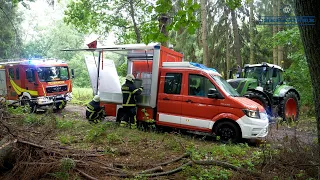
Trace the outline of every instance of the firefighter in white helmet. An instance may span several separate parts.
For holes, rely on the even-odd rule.
[[[136,88],[134,84],[135,77],[131,74],[129,74],[126,76],[126,80],[122,87],[123,100],[123,104],[122,104],[125,115],[123,115],[129,119],[126,119],[126,120],[129,124],[130,128],[131,128],[131,124],[136,124],[136,100],[135,96],[138,95],[140,95],[143,90],[143,87]]]
[[[89,121],[90,122],[98,123],[99,122],[106,116],[105,114],[104,107],[100,106],[100,99],[99,95],[95,95],[91,102],[88,103],[86,109],[86,117]]]

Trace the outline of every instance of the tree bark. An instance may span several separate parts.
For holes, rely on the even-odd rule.
[[[255,0],[252,0],[250,3],[250,64],[254,64],[255,60],[254,62],[254,15],[253,11],[254,5],[253,7],[254,1]]]
[[[226,74],[225,72],[226,76],[225,74],[226,79],[228,79],[229,73],[228,73],[230,69],[230,55],[229,40],[229,31],[228,16],[229,13],[227,8],[225,8],[225,23],[226,27],[225,27],[226,32],[225,37],[226,35]]]
[[[277,52],[278,54],[277,50],[277,47],[275,46],[273,46],[273,64],[277,64]],[[273,15],[274,17],[277,16],[278,12],[277,14],[278,10],[277,5],[277,0],[274,0],[273,3]],[[275,25],[273,25],[273,36],[275,36],[276,35],[278,31],[278,27]]]
[[[316,113],[317,128],[319,152],[319,157],[320,155],[320,100],[320,70],[319,72],[320,67],[320,63],[319,59],[320,55],[320,22],[319,24],[320,16],[320,12],[318,8],[315,8],[320,6],[320,0],[295,0],[296,6],[295,10],[297,16],[315,16],[315,22],[316,22],[314,26],[299,26],[301,37],[304,47],[306,57],[309,68],[311,79],[313,87],[313,91],[314,101]]]
[[[129,0],[130,8],[130,15],[132,19],[134,27],[134,29],[136,36],[137,43],[140,43],[141,41],[141,36],[140,31],[136,22],[135,17],[135,13],[133,4],[133,0]]]
[[[283,46],[279,46],[277,47],[278,49],[278,65],[281,66],[282,66],[283,58],[284,54],[283,51]],[[278,0],[278,4],[277,8],[278,12],[278,16],[282,16],[283,14],[281,10],[280,11],[281,4],[281,0]],[[278,28],[278,32],[279,32],[283,30],[283,26],[281,25],[279,25]]]
[[[159,17],[158,21],[159,19],[159,29],[162,34],[166,37],[168,38],[168,32],[166,28],[168,23],[169,18],[168,18],[167,14],[163,14]],[[163,46],[168,47],[168,39],[167,41],[161,42]]]
[[[236,57],[237,65],[238,66],[242,67],[242,62],[241,53],[240,48],[241,50],[240,43],[239,32],[238,28],[237,19],[235,14],[235,10],[231,10],[232,23],[233,29],[235,48],[235,53]]]
[[[207,0],[202,0],[200,1],[201,7],[201,20],[202,26],[201,30],[202,34],[202,39],[203,55],[203,64],[206,66],[208,66],[208,51],[207,34],[207,12],[206,10]]]

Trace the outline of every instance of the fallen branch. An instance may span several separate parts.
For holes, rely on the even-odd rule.
[[[186,153],[182,155],[181,156],[166,162],[162,163],[156,164],[156,166],[164,166],[168,164],[170,164],[174,162],[176,162],[184,158],[189,157],[190,157],[190,153]]]
[[[242,172],[249,173],[256,176],[261,176],[261,174],[259,173],[253,172],[243,168],[238,167],[228,163],[214,160],[207,160],[205,161],[197,160],[192,162],[195,164],[200,165],[211,165],[223,167],[225,168],[234,170]]]
[[[163,170],[164,169],[160,166],[159,166],[149,169],[144,170],[136,174],[144,174],[156,172],[162,172]]]
[[[77,171],[82,175],[88,179],[93,180],[99,180],[96,178],[91,176],[76,168],[75,170]]]
[[[112,167],[111,167],[108,165],[102,162],[94,160],[91,160],[91,161],[96,163],[99,164],[103,165],[104,166],[100,166],[100,168],[116,172],[124,174],[128,173],[126,172],[121,169],[116,168]]]
[[[129,164],[123,164],[113,163],[113,166],[119,168],[129,168],[146,167],[150,167],[165,166],[172,163],[176,162],[184,158],[189,157],[190,157],[190,153],[186,153],[174,159],[170,160],[169,161],[157,164],[147,164],[143,165]]]
[[[177,168],[170,171],[161,172],[161,173],[145,174],[141,174],[141,176],[146,177],[150,177],[165,176],[170,175],[181,171],[184,168],[188,166],[192,166],[192,163],[194,162],[190,161],[182,165]]]

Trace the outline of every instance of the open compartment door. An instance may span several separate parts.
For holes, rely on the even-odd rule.
[[[105,59],[103,59],[103,64],[101,59],[99,64],[98,59],[100,58],[91,56],[86,56],[85,59],[89,74],[92,87],[94,94],[98,94],[99,95],[102,102],[113,103],[118,104],[122,104],[122,96],[121,87],[116,67],[113,60]],[[99,70],[98,68],[99,65]]]

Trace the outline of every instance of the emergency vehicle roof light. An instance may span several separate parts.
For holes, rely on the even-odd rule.
[[[218,71],[213,68],[209,68],[202,64],[191,62],[190,63],[190,64],[196,67],[206,70],[210,70],[218,73]]]

